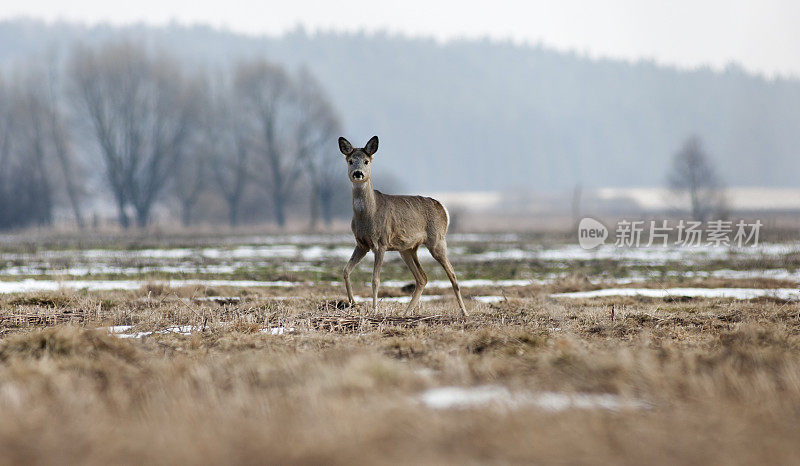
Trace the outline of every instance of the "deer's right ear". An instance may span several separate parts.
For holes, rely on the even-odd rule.
[[[339,147],[341,152],[346,156],[350,155],[353,151],[354,150],[352,144],[343,137],[339,137],[338,141]]]

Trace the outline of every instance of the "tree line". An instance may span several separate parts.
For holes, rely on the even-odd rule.
[[[148,226],[158,205],[178,215],[183,225],[190,225],[199,217],[209,220],[206,206],[218,206],[232,227],[248,219],[263,219],[266,210],[277,225],[285,226],[289,209],[304,208],[313,228],[320,220],[329,223],[337,211],[334,203],[343,179],[334,169],[342,163],[330,148],[341,131],[340,119],[321,83],[304,67],[295,72],[263,59],[242,60],[234,65],[209,69],[184,63],[171,55],[126,41],[76,47],[63,58],[52,54],[17,68],[0,79],[0,228],[52,225],[57,207],[67,208],[78,227],[85,227],[92,207],[112,200],[118,222],[123,228]]]

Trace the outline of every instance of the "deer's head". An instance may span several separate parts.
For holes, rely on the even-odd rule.
[[[373,156],[378,149],[378,136],[373,136],[363,148],[354,148],[351,143],[341,136],[338,140],[340,150],[344,155],[348,165],[348,175],[351,182],[356,183],[362,183],[366,182],[370,179],[371,171],[371,165]]]

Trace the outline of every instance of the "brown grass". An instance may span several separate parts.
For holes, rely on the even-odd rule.
[[[193,302],[197,290],[150,290],[98,294],[60,293],[0,298],[3,315],[0,345],[0,464],[108,463],[201,464],[259,463],[392,464],[535,463],[690,464],[796,463],[800,446],[800,304],[765,301],[691,300],[679,303],[629,298],[562,302],[540,297],[513,297],[498,305],[471,304],[473,317],[458,320],[454,302],[428,303],[415,318],[386,317],[336,307],[334,296],[303,290],[300,301],[267,300],[268,291],[246,291],[238,303]],[[550,412],[532,407],[432,411],[417,401],[420,392],[433,386],[500,384],[516,391],[538,391],[610,393],[648,402],[650,409],[618,411],[580,410]],[[153,331],[176,325],[195,325],[205,329],[192,335],[154,334],[139,340],[122,340],[94,328],[114,324],[134,325],[136,331]],[[258,329],[279,326],[296,329],[282,335],[262,334]],[[401,309],[403,305],[383,304],[382,311]]]

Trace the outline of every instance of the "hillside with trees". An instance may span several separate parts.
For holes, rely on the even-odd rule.
[[[680,70],[651,63],[593,59],[540,46],[527,46],[483,40],[462,40],[445,43],[385,34],[308,33],[300,29],[280,37],[250,37],[204,27],[87,26],[19,20],[0,23],[0,61],[5,82],[30,80],[19,78],[32,60],[47,68],[67,69],[79,50],[112,42],[134,44],[156,60],[169,59],[158,66],[175,76],[205,76],[203,102],[217,109],[191,125],[209,125],[209,132],[240,124],[236,119],[249,114],[248,123],[266,128],[257,97],[270,90],[249,74],[286,74],[303,93],[322,96],[333,122],[323,139],[314,139],[315,149],[330,158],[299,166],[287,156],[305,157],[301,140],[319,138],[318,134],[298,135],[296,120],[292,135],[275,126],[283,147],[271,147],[269,134],[247,140],[254,147],[246,155],[261,164],[259,186],[277,222],[285,215],[279,206],[299,191],[330,200],[332,187],[320,174],[344,174],[332,135],[341,132],[355,143],[363,143],[375,133],[381,137],[381,151],[376,155],[377,187],[382,178],[406,191],[489,190],[570,191],[576,184],[585,187],[662,186],[672,155],[690,133],[703,138],[708,157],[728,186],[799,186],[800,159],[800,80],[770,79],[746,73],[734,64],[720,72],[709,69]],[[200,166],[180,168],[204,174],[201,179],[220,184],[227,206],[251,203],[236,193],[237,148],[234,127],[227,138],[211,137],[212,144],[187,138],[180,144],[225,154],[232,162],[223,166],[211,158]],[[126,199],[134,217],[173,192],[186,212],[195,202],[197,187],[163,180],[164,190],[153,199]],[[84,111],[69,118],[84,129],[78,136],[77,157],[85,166],[89,150],[102,155],[102,147],[84,144],[92,138],[91,114]],[[73,88],[57,105],[77,109],[76,102],[87,101]],[[170,98],[187,99],[196,82],[169,91]],[[28,166],[0,189],[13,189],[10,183],[38,175]],[[296,169],[318,181],[298,189]],[[333,208],[314,202],[308,208],[325,213]],[[304,105],[310,115],[317,100],[310,96]],[[233,223],[241,220],[236,207],[228,213]],[[73,197],[80,197],[80,186],[72,186]],[[53,113],[44,101],[44,118]],[[28,208],[46,212],[46,204]],[[241,112],[228,108],[240,101]],[[71,83],[80,69],[73,69]]]

